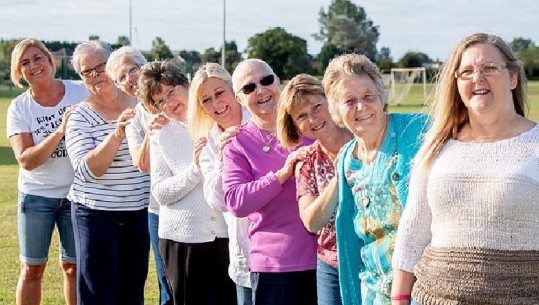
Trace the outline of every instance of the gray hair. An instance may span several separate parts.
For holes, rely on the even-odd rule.
[[[260,59],[252,58],[244,60],[237,65],[232,75],[232,80],[233,88],[235,95],[241,88],[242,84],[238,84],[239,78],[244,76],[244,72],[247,68],[252,66],[259,65],[264,66],[267,71],[272,74],[275,74],[273,70],[268,63]]]
[[[114,72],[119,68],[120,60],[125,57],[132,59],[136,65],[137,64],[140,67],[147,63],[146,59],[141,52],[134,48],[130,46],[124,46],[116,50],[111,53],[107,61],[106,68],[107,73],[114,81],[115,79]]]
[[[107,60],[112,52],[112,48],[106,42],[91,40],[93,41],[84,42],[77,45],[73,53],[71,60],[74,70],[80,75],[81,70],[80,69],[80,58],[89,53],[99,51],[102,55]]]

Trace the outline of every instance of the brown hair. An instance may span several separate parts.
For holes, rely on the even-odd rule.
[[[144,105],[148,105],[153,107],[159,109],[157,102],[153,98],[154,95],[161,93],[161,84],[169,86],[176,86],[181,85],[188,89],[189,85],[189,81],[183,72],[171,60],[167,60],[163,61],[155,61],[147,64],[142,67],[139,79],[139,89],[140,97]]]

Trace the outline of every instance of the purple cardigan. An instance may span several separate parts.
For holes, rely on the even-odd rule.
[[[267,141],[261,137],[270,138],[268,133],[258,128],[251,120],[250,121],[243,125],[242,129],[226,146],[223,152],[223,187],[225,194],[225,206],[237,217],[248,217],[252,223],[249,230],[250,248],[249,267],[251,272],[283,272],[300,271],[316,269],[316,262],[317,236],[308,232],[305,228],[299,216],[299,209],[296,199],[296,184],[293,175],[281,186],[274,173],[282,167],[290,151],[282,148],[275,138],[270,144],[271,149],[266,153],[263,148]],[[313,142],[309,139],[302,139],[302,146]]]

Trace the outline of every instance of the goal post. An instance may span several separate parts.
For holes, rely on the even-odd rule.
[[[405,102],[415,102],[423,104],[427,98],[427,86],[426,67],[420,67],[418,68],[392,68],[390,71],[390,92],[389,103],[395,105],[399,105]],[[410,101],[409,95],[414,83],[422,83],[422,98],[417,96],[417,91],[414,95],[415,99]]]

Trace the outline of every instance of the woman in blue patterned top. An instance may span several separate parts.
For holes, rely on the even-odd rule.
[[[326,69],[323,81],[333,119],[341,126],[348,128],[354,135],[354,139],[343,147],[336,167],[339,183],[339,206],[336,219],[337,241],[341,291],[344,304],[378,305],[392,303],[390,295],[392,280],[391,258],[399,220],[406,202],[410,164],[421,143],[421,134],[426,124],[426,116],[421,114],[387,114],[387,92],[384,87],[381,75],[376,66],[365,56],[356,54],[347,54],[333,59]]]

